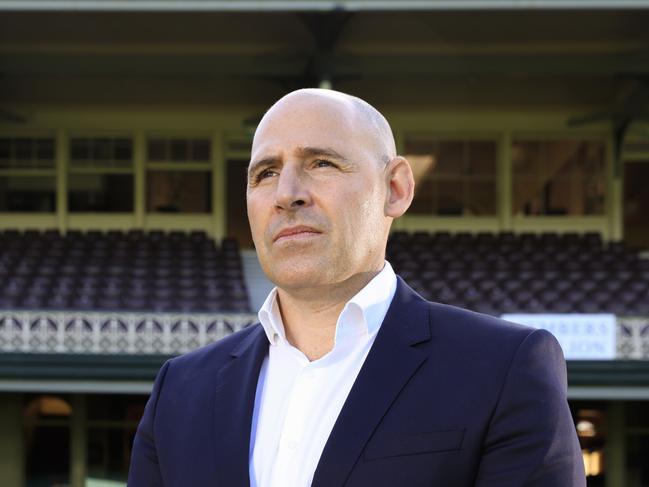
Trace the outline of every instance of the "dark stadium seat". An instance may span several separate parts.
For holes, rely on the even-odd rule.
[[[0,308],[7,309],[105,310],[212,312],[237,310],[249,312],[248,293],[244,282],[238,243],[235,239],[225,239],[221,248],[203,231],[182,232],[172,231],[110,230],[106,232],[95,230],[84,232],[73,230],[62,235],[56,230],[39,231],[35,230],[21,231],[9,229],[0,232]],[[206,305],[210,296],[226,299]]]
[[[649,288],[649,261],[629,251],[620,243],[604,244],[599,233],[538,233],[526,232],[519,234],[511,232],[494,233],[480,232],[475,234],[442,232],[430,233],[397,231],[390,236],[387,255],[395,270],[410,282],[418,291],[434,300],[499,314],[512,311],[531,312],[621,312],[629,314],[647,312],[649,297],[641,294]]]
[[[68,231],[63,236],[56,230],[22,232],[10,229],[0,232],[0,307],[7,309],[54,309],[209,312],[226,311],[250,311],[238,243],[235,239],[226,238],[219,245],[203,231],[186,232],[153,230]],[[608,312],[631,314],[649,314],[649,260],[641,258],[618,242],[605,244],[598,233],[488,233],[415,232],[395,231],[390,235],[387,256],[394,268],[426,298],[495,314],[512,311],[529,312]]]

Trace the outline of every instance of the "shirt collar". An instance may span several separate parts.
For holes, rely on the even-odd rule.
[[[377,333],[396,291],[396,276],[389,262],[385,261],[383,269],[364,287],[348,301],[339,316],[336,327],[335,344],[349,337],[360,333],[371,335]],[[277,287],[274,287],[268,295],[258,313],[258,317],[270,343],[274,345],[280,340],[285,340],[285,333],[277,299]]]

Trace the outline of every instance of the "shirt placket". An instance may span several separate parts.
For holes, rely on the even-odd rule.
[[[295,486],[300,485],[301,473],[304,469],[304,450],[308,432],[308,425],[309,419],[313,420],[314,404],[317,391],[315,377],[313,369],[310,364],[304,367],[296,379],[291,391],[286,413],[286,418],[280,435],[276,460],[273,470],[272,486]]]

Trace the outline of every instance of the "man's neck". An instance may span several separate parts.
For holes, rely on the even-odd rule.
[[[333,349],[337,322],[340,315],[346,303],[375,277],[381,270],[357,274],[344,282],[339,284],[314,288],[294,290],[278,289],[277,298],[287,340],[306,355],[309,360],[317,360]]]

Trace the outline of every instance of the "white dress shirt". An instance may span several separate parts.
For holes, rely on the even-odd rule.
[[[269,340],[269,353],[262,365],[257,385],[251,433],[249,467],[251,487],[305,487],[311,484],[316,467],[335,422],[371,347],[396,291],[396,277],[390,264],[386,261],[383,269],[369,283],[347,302],[337,321],[333,349],[321,358],[311,361],[300,351],[287,341],[277,300],[277,288],[272,290],[258,313],[259,319]]]

